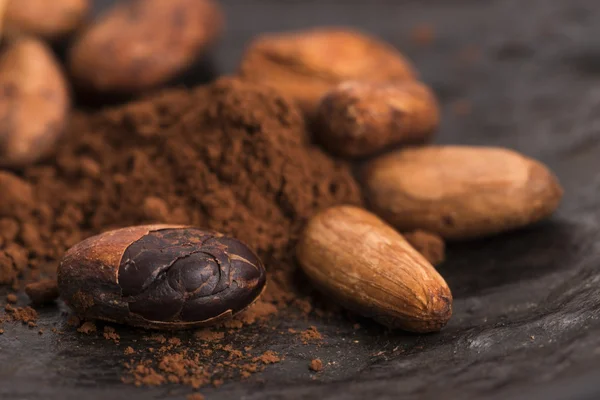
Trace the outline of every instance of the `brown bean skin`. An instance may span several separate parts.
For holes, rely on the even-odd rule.
[[[430,146],[396,151],[375,159],[365,165],[362,174],[366,196],[371,207],[379,216],[402,232],[420,229],[439,234],[446,239],[459,240],[483,237],[523,227],[541,220],[552,214],[559,205],[563,192],[558,180],[547,167],[539,162],[508,149],[480,146]]]
[[[147,225],[118,229],[89,238],[71,248],[61,261],[58,272],[58,285],[61,296],[81,318],[98,319],[152,329],[176,330],[210,325],[228,318],[252,304],[262,294],[266,281],[266,272],[258,257],[247,247],[237,240],[215,232],[205,231],[193,227],[176,225]]]
[[[365,157],[379,152],[392,145],[423,143],[429,141],[439,124],[439,108],[435,96],[427,86],[417,81],[409,81],[394,83],[377,83],[349,81],[336,86],[324,96],[318,108],[316,120],[316,139],[331,153],[344,157]]]
[[[0,166],[19,168],[37,161],[51,150],[64,129],[71,102],[68,86],[60,65],[47,45],[37,39],[29,38],[18,38],[9,43],[0,57],[0,129]]]
[[[79,90],[92,93],[111,94],[127,94],[141,92],[160,85],[171,79],[191,65],[199,56],[216,38],[222,29],[223,19],[220,7],[212,0],[128,0],[117,4],[81,35],[70,50],[68,58],[68,66]]]
[[[5,35],[10,36],[25,34],[28,35],[34,35],[46,40],[54,41],[63,38],[80,27],[84,21],[90,9],[90,4],[89,0],[7,0],[4,18],[4,22],[3,31]]]
[[[409,61],[390,45],[374,37],[356,30],[340,28],[316,28],[303,31],[261,35],[252,41],[245,52],[241,64],[239,73],[244,79],[270,86],[278,90],[283,94],[297,101],[306,114],[312,117],[322,96],[330,89],[338,83],[349,80],[359,80],[375,82],[383,82],[413,80],[417,74]]]
[[[363,209],[350,206],[335,206],[319,212],[310,219],[297,245],[296,252],[300,266],[318,289],[347,308],[393,329],[402,329],[414,332],[436,332],[444,327],[452,315],[452,294],[446,282],[427,260],[419,253],[396,231],[375,215]]]

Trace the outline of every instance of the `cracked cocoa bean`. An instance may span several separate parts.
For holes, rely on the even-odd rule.
[[[71,248],[61,261],[58,272],[58,283],[61,296],[81,318],[104,320],[152,329],[182,329],[209,325],[227,318],[249,306],[258,298],[265,286],[267,273],[257,255],[244,244],[236,239],[218,233],[187,226],[167,225],[145,225],[125,228],[104,233],[87,239]]]

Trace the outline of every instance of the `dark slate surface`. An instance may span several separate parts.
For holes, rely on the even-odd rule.
[[[326,338],[323,346],[305,346],[273,332],[243,332],[238,340],[283,353],[286,360],[245,382],[231,382],[218,389],[203,390],[209,399],[376,399],[395,399],[399,397],[481,399],[600,399],[600,224],[600,173],[600,24],[600,4],[595,0],[430,0],[426,1],[372,0],[230,0],[225,2],[229,31],[214,55],[214,64],[221,73],[233,73],[246,42],[256,33],[326,24],[353,25],[375,33],[395,44],[414,60],[424,78],[438,93],[445,109],[439,143],[504,145],[545,161],[557,173],[566,190],[564,202],[553,219],[530,229],[476,242],[451,246],[448,262],[440,268],[455,293],[454,318],[441,334],[422,336],[386,332],[374,325],[355,331],[348,319],[278,321],[282,330],[316,325]],[[55,307],[44,310],[39,325],[48,328],[44,336],[19,325],[5,324],[0,341],[0,399],[118,399],[183,398],[190,390],[183,388],[138,388],[120,383],[122,350],[140,335],[123,327],[120,347],[99,339],[68,333],[59,336],[49,332],[48,327],[62,327],[66,320]],[[427,48],[414,45],[410,39],[410,29],[423,22],[435,26],[436,42]],[[307,363],[316,356],[331,364],[314,380],[307,369]],[[453,102],[465,98],[474,108],[468,117],[453,113]]]

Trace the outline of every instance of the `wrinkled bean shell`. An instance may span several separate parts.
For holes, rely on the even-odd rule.
[[[124,94],[135,93],[155,87],[166,82],[190,66],[220,33],[222,26],[222,17],[219,5],[212,0],[131,0],[120,2],[107,12],[76,41],[70,51],[68,65],[78,89],[85,92],[107,94]]]
[[[185,226],[157,225],[148,225],[120,229],[89,238],[71,248],[64,257],[59,267],[58,280],[61,296],[82,318],[99,319],[148,328],[163,329],[179,329],[210,325],[229,317],[244,309],[256,300],[264,288],[266,281],[266,271],[256,254],[238,240],[216,233]]]
[[[379,152],[392,145],[422,143],[430,140],[439,123],[439,108],[435,96],[427,86],[417,81],[407,81],[395,83],[375,83],[356,81],[348,81],[337,86],[327,93],[321,101],[316,116],[317,127],[316,138],[330,153],[345,157],[365,157]]]
[[[420,254],[397,232],[372,213],[356,207],[346,206],[337,206],[319,212],[310,219],[299,241],[297,248],[297,258],[304,272],[319,289],[345,307],[366,317],[372,318],[386,326],[416,332],[435,332],[443,328],[452,315],[452,294],[446,282],[426,259]]]

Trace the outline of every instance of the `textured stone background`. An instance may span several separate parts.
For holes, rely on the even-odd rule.
[[[504,145],[546,162],[560,178],[566,190],[565,200],[555,218],[534,228],[487,240],[451,246],[448,261],[441,268],[455,294],[455,315],[442,334],[422,336],[385,332],[373,324],[356,332],[349,321],[279,321],[282,330],[316,325],[326,338],[322,347],[300,345],[274,333],[264,332],[250,344],[284,353],[286,360],[243,383],[229,383],[218,389],[203,390],[209,399],[289,399],[304,398],[335,399],[396,398],[413,394],[425,398],[600,399],[600,221],[600,130],[600,3],[596,0],[429,0],[425,1],[391,0],[223,0],[228,20],[228,32],[211,59],[218,73],[233,73],[246,42],[256,33],[331,24],[356,26],[383,37],[403,50],[422,71],[423,80],[434,87],[444,105],[443,121],[439,143]],[[137,388],[120,384],[122,350],[138,333],[121,328],[121,345],[68,333],[59,337],[48,332],[43,335],[20,325],[4,324],[5,334],[0,337],[0,399],[118,399],[183,398],[190,390],[178,388]],[[436,40],[430,47],[417,46],[410,38],[411,29],[426,22],[435,28]],[[40,326],[64,325],[64,318],[55,307],[42,311]],[[331,363],[314,381],[306,366],[314,356]],[[456,114],[456,102],[466,100],[473,106],[469,116]]]

